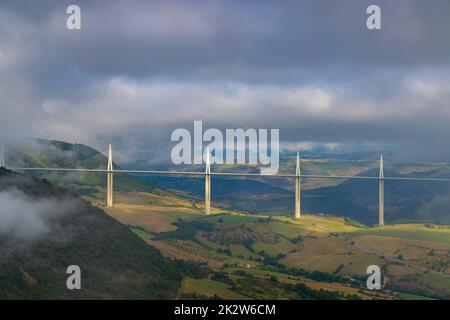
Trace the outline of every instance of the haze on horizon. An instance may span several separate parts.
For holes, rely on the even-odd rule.
[[[155,158],[170,156],[170,133],[177,128],[192,128],[193,120],[202,120],[207,127],[226,128],[279,128],[282,145],[295,150],[303,142],[336,145],[367,144],[380,145],[393,144],[403,146],[399,152],[410,160],[449,161],[450,113],[450,45],[448,39],[450,2],[444,0],[422,1],[290,1],[211,1],[76,1],[82,11],[82,30],[66,30],[66,8],[72,1],[32,0],[0,2],[0,88],[1,102],[0,133],[3,138],[36,137],[84,143],[102,150],[111,142],[124,154],[137,157],[144,152],[152,152]],[[365,25],[368,4],[379,4],[382,10],[382,31],[369,31]]]

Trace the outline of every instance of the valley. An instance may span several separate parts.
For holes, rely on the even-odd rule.
[[[105,174],[32,173],[35,178],[45,178],[78,194],[94,206],[106,212],[149,248],[161,253],[165,263],[173,263],[180,270],[169,296],[183,299],[450,299],[450,227],[438,219],[419,219],[414,215],[404,215],[397,210],[395,221],[391,213],[388,226],[370,227],[371,218],[366,216],[376,208],[376,185],[363,181],[320,180],[320,185],[307,179],[303,180],[302,217],[298,220],[292,219],[293,193],[288,179],[250,179],[212,178],[213,193],[211,215],[205,217],[203,200],[204,182],[201,178],[182,178],[174,176],[133,176],[116,173],[114,181],[114,208],[105,208],[106,182]],[[106,165],[106,158],[95,150],[82,145],[41,141],[38,149],[20,149],[14,155],[17,161],[29,166],[55,166],[101,168]],[[371,159],[356,159],[351,168],[343,162],[323,159],[304,159],[306,171],[339,174],[376,174],[376,163]],[[388,182],[386,194],[396,194],[396,209],[406,210],[422,200],[406,196],[424,191],[430,196],[439,188],[446,190],[445,184],[414,186]],[[424,166],[388,167],[390,174],[445,174],[448,165]],[[374,291],[368,290],[366,284],[368,265],[377,265],[381,268],[384,281],[382,290]],[[293,166],[292,160],[282,162],[282,168]],[[388,211],[393,209],[389,205],[393,199],[387,196]],[[214,170],[229,170],[226,166]],[[241,167],[237,170],[250,170]]]
[[[450,229],[439,226],[416,224],[393,225],[382,227],[365,227],[345,218],[304,214],[299,221],[284,216],[268,215],[253,215],[237,212],[215,210],[216,215],[204,216],[201,211],[193,212],[184,208],[167,208],[163,215],[160,206],[119,205],[106,211],[127,226],[149,244],[156,247],[168,258],[195,261],[208,266],[213,272],[205,279],[192,279],[188,277],[183,279],[179,295],[203,295],[210,298],[241,299],[287,299],[299,297],[284,287],[304,285],[308,288],[321,292],[332,292],[340,298],[369,299],[379,298],[396,299],[416,297],[427,298],[447,298],[450,294]],[[382,267],[385,283],[384,290],[376,293],[365,288],[366,268],[372,264]],[[259,292],[258,287],[266,288]]]

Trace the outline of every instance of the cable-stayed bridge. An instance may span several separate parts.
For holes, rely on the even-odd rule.
[[[82,162],[82,168],[40,167],[36,167],[8,166],[8,169],[18,171],[85,173],[102,173],[107,175],[107,184],[106,207],[113,207],[114,203],[114,192],[113,183],[115,174],[165,175],[182,176],[194,176],[203,177],[205,182],[205,214],[210,214],[211,196],[211,176],[247,177],[262,178],[290,178],[295,179],[295,210],[294,215],[296,219],[301,219],[301,179],[338,179],[347,180],[352,179],[375,180],[379,183],[378,223],[380,226],[384,225],[384,182],[396,180],[411,181],[421,181],[450,182],[450,178],[428,177],[403,177],[385,176],[384,173],[383,157],[381,156],[379,163],[379,176],[349,175],[329,175],[305,174],[301,172],[301,160],[299,154],[297,154],[295,172],[287,172],[284,170],[272,175],[266,175],[254,172],[234,172],[214,171],[215,166],[210,163],[210,158],[209,151],[207,151],[204,165],[180,165],[178,170],[156,170],[122,169],[115,165],[113,161],[113,152],[110,144],[108,151],[104,153],[107,157],[107,163],[104,163],[104,158],[101,153]],[[0,167],[6,167],[5,154],[2,146],[0,149]],[[118,155],[121,159],[127,159],[126,157]],[[234,166],[228,165],[229,169]]]

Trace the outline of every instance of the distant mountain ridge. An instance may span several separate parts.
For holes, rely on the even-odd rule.
[[[378,199],[378,184],[376,180],[328,180],[323,184],[324,180],[302,179],[302,210],[306,212],[348,216],[369,225],[377,223]],[[220,207],[253,213],[278,213],[291,214],[294,208],[293,180],[287,179],[212,177],[212,200]],[[403,221],[417,221],[441,223],[450,223],[450,182],[386,181],[385,192],[386,204],[385,213],[388,222]],[[56,141],[38,140],[32,147],[19,149],[9,154],[8,163],[23,163],[27,166],[46,166],[92,168],[106,168],[107,159],[104,155],[87,146]],[[204,194],[204,183],[202,178],[148,175],[134,176],[117,174],[115,178],[115,191],[159,193],[163,190],[183,191],[187,196],[201,201]],[[315,159],[308,156],[302,161],[302,172],[309,174],[355,175],[378,176],[378,165],[373,153],[361,153],[353,160],[354,154],[347,160],[344,155],[337,155],[332,159],[323,158]],[[50,178],[55,182],[84,196],[103,199],[106,180],[105,174],[65,175],[36,173],[36,176]],[[446,164],[399,165],[386,162],[385,176],[424,177],[450,177],[450,166]],[[231,168],[219,166],[213,170],[242,172],[257,170],[256,167],[235,166]],[[295,157],[282,160],[281,169],[287,172],[295,173]],[[174,169],[173,166],[158,168],[166,170]],[[134,169],[133,164],[127,164],[127,169]],[[144,166],[138,169],[149,169]]]
[[[416,221],[449,224],[450,220],[450,182],[422,181],[401,181],[387,180],[385,184],[385,211],[387,222],[410,221]],[[287,179],[279,179],[276,184],[272,180],[251,178],[239,179],[212,177],[212,200],[219,206],[252,213],[279,213],[292,214],[294,209],[294,193],[292,189],[287,189],[294,184]],[[376,224],[378,220],[378,180],[349,179],[341,182],[334,186],[302,190],[302,211],[309,213],[318,213],[350,217],[368,225]],[[191,193],[200,198],[204,195],[203,178],[142,176],[139,178],[167,189],[173,189]],[[386,177],[446,177],[447,171],[433,170],[424,173],[414,172],[403,174],[400,167],[388,164],[385,173]],[[380,169],[374,168],[362,172],[357,175],[377,177]],[[282,185],[286,188],[278,187]]]

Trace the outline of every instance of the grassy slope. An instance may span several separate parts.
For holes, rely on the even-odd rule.
[[[262,258],[261,251],[273,257],[280,255],[279,262],[288,266],[314,271],[317,270],[346,277],[359,277],[366,278],[366,267],[371,264],[380,265],[385,271],[385,278],[388,284],[401,284],[401,291],[411,292],[407,294],[394,296],[394,298],[429,297],[445,297],[450,295],[450,286],[442,275],[428,275],[413,267],[391,262],[369,253],[338,238],[332,236],[319,227],[337,232],[348,237],[355,238],[378,250],[395,257],[402,252],[404,261],[430,268],[438,261],[448,263],[448,235],[448,230],[416,225],[387,226],[383,228],[370,228],[359,226],[340,217],[305,215],[298,221],[284,217],[273,217],[268,220],[266,216],[259,216],[240,214],[228,214],[199,218],[217,224],[213,232],[197,231],[194,241],[177,236],[167,239],[152,239],[153,243],[163,244],[162,251],[172,257],[189,259],[208,260],[213,269],[225,271],[232,274],[240,268],[250,274],[260,273],[267,274],[264,264],[258,258]],[[312,288],[329,290],[333,289],[342,292],[356,292],[346,286],[338,285],[333,286],[324,282],[301,279]],[[427,259],[417,259],[417,255],[405,253],[405,250],[420,247],[425,253]],[[243,244],[246,237],[252,237],[251,251]],[[206,278],[196,283],[195,292],[199,292],[199,285],[208,283]],[[382,240],[394,247],[394,251],[379,244]],[[198,220],[198,215],[185,214],[184,218]],[[366,290],[360,297],[369,298],[374,295]],[[276,276],[283,281],[288,281],[289,275]],[[230,249],[231,254],[225,254],[219,250]],[[437,287],[435,278],[440,279],[442,284]],[[152,209],[148,207],[148,215],[152,214]],[[392,243],[392,237],[399,240]],[[277,294],[273,298],[283,298]],[[153,237],[159,233],[153,231]],[[433,250],[433,256],[428,255]]]
[[[444,243],[450,246],[450,229],[428,227],[422,224],[400,224],[396,225],[388,225],[381,228],[374,228],[358,230],[351,233],[355,236],[372,235],[382,237],[388,237],[412,240],[427,241],[437,242]]]
[[[45,181],[33,179],[10,173],[2,169],[0,173],[0,190],[6,190],[13,187],[18,188],[33,197],[72,200],[73,208],[51,224],[56,226],[50,234],[58,239],[67,238],[63,241],[54,241],[46,237],[29,244],[26,250],[13,250],[8,256],[2,255],[0,271],[0,299],[101,299],[105,298],[136,299],[167,298],[174,297],[179,287],[182,275],[175,265],[163,257],[159,251],[149,246],[132,232],[97,208],[91,206],[86,202],[67,192]],[[66,267],[73,264],[79,265],[82,270],[82,291],[68,291],[65,284],[67,276],[65,272]],[[10,251],[16,244],[3,236],[0,242],[0,251],[5,252]],[[59,231],[60,235],[53,233]]]

